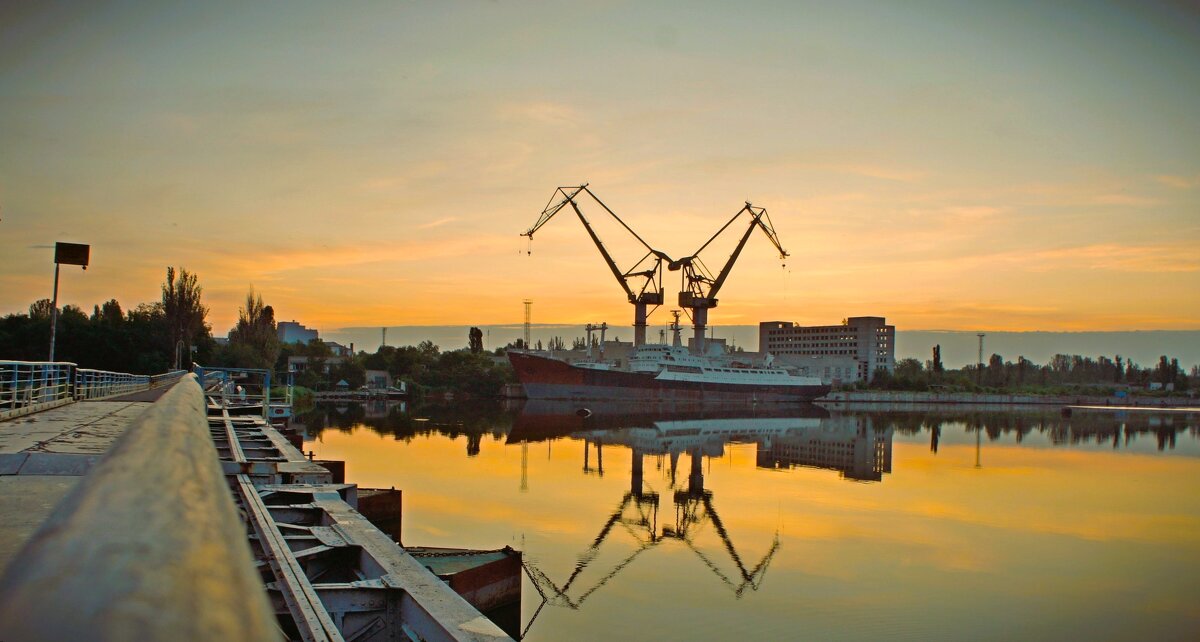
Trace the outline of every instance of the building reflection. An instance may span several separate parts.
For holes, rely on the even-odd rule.
[[[507,442],[527,446],[531,442],[568,438],[582,441],[582,474],[604,475],[604,449],[623,446],[631,451],[629,486],[586,550],[580,553],[574,569],[558,582],[529,561],[525,568],[542,601],[526,628],[526,633],[546,605],[575,609],[637,559],[667,541],[682,543],[738,598],[748,590],[758,589],[781,543],[777,531],[766,549],[745,557],[721,518],[713,492],[705,486],[705,459],[724,456],[729,444],[755,444],[757,467],[772,469],[807,467],[834,470],[850,480],[879,481],[891,466],[891,428],[877,429],[870,417],[830,413],[817,406],[778,408],[734,407],[651,407],[616,404],[593,405],[585,410],[567,404],[529,403],[516,418]],[[636,542],[628,554],[586,574],[594,578],[580,585],[586,571],[597,562],[604,544],[614,532],[631,534]],[[652,489],[645,478],[646,458],[656,461],[669,483],[665,496]],[[696,537],[710,528],[722,545],[715,551],[699,544]],[[522,484],[526,483],[527,458],[523,457]]]

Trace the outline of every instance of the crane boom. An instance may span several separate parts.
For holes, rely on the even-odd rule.
[[[635,327],[634,345],[641,345],[645,342],[646,322],[649,306],[660,306],[664,299],[661,281],[663,262],[671,263],[670,257],[652,247],[589,189],[587,183],[574,187],[558,187],[534,225],[521,235],[532,239],[534,234],[553,218],[556,214],[569,204],[574,211],[611,272],[626,295],[629,302],[635,306]],[[648,252],[626,272],[620,269],[578,204],[577,198],[583,192],[589,196],[639,242]],[[635,290],[629,280],[638,278],[643,279],[639,288]]]
[[[596,246],[610,270],[626,294],[630,303],[635,302],[636,296],[628,284],[626,275],[620,270],[600,239],[578,206],[573,199],[569,199],[571,205],[591,239]]]
[[[668,264],[670,271],[682,270],[682,283],[679,299],[680,306],[691,310],[694,330],[693,350],[702,355],[704,351],[704,331],[707,324],[707,310],[717,306],[716,296],[722,287],[755,228],[760,228],[779,252],[781,260],[789,255],[784,249],[765,209],[747,203],[693,254]],[[751,220],[725,264],[714,279],[709,273],[698,255],[745,213],[749,213]]]
[[[756,208],[747,202],[745,206],[734,218],[736,219],[742,212],[749,211],[752,216],[752,221],[719,274],[712,284],[708,294],[709,298],[715,298],[718,292],[723,285],[737,259],[753,231],[756,227],[760,228],[780,253],[780,258],[784,259],[789,255],[783,248],[764,208]]]

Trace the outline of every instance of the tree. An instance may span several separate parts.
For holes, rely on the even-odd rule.
[[[933,357],[930,371],[937,376],[944,372],[944,366],[941,357],[941,353],[940,344],[934,346],[933,351]]]
[[[280,351],[280,346],[272,306],[264,305],[261,295],[256,296],[252,287],[247,294],[245,306],[239,310],[239,321],[230,335],[230,342],[226,352],[226,365],[237,367],[272,368],[276,362]]]
[[[483,333],[481,329],[477,327],[471,327],[469,331],[469,347],[471,352],[477,354],[483,351]]]
[[[29,317],[32,319],[45,320],[49,320],[52,315],[53,309],[52,301],[49,299],[41,299],[29,305]]]
[[[916,382],[922,379],[924,373],[922,364],[917,359],[911,358],[905,358],[896,362],[895,369],[895,378],[909,382]]]
[[[210,334],[205,320],[209,311],[200,301],[202,289],[198,284],[197,276],[181,267],[177,274],[175,268],[168,266],[166,280],[162,287],[161,304],[170,333],[171,341],[171,350],[175,351],[179,341],[184,342],[187,355],[198,338]]]

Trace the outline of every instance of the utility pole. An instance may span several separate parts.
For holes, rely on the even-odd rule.
[[[981,385],[981,380],[983,368],[983,348],[985,333],[978,333],[978,349],[977,372],[977,385]]]
[[[58,313],[58,289],[61,264],[80,265],[86,272],[90,256],[90,245],[56,242],[55,251],[55,273],[52,303],[52,322],[48,361],[53,362],[55,358],[56,336]]]

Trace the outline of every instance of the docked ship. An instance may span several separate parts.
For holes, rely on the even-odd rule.
[[[693,355],[684,347],[661,344],[639,345],[630,357],[628,369],[618,369],[605,362],[568,363],[564,361],[526,351],[509,351],[508,356],[528,398],[574,400],[610,399],[619,400],[711,402],[808,402],[827,394],[831,388],[816,377],[796,376],[784,369],[771,367],[769,360],[761,367],[727,363],[714,358]]]

